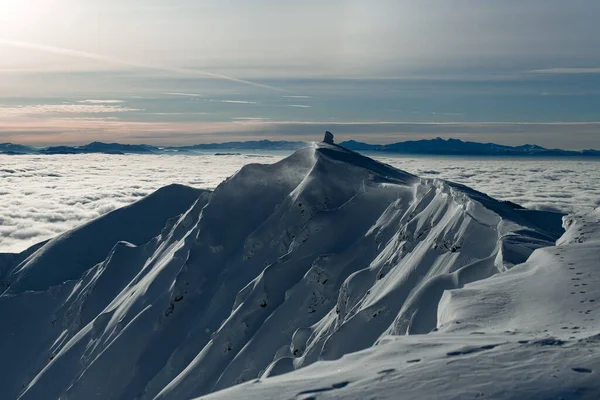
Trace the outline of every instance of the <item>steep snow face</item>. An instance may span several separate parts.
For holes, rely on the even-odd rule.
[[[0,309],[10,328],[0,330],[0,350],[16,363],[2,364],[0,384],[8,398],[186,399],[261,377],[270,377],[304,367],[320,360],[335,360],[348,353],[373,347],[392,335],[428,333],[447,324],[460,308],[446,308],[448,291],[489,277],[525,261],[536,248],[552,245],[562,232],[560,214],[526,210],[449,182],[422,179],[329,143],[298,151],[274,165],[248,165],[209,193],[180,188],[163,189],[169,204],[147,203],[157,194],[18,255],[0,256],[3,290]]]
[[[600,299],[600,274],[598,270],[598,255],[600,251],[600,208],[593,212],[565,217],[564,224],[566,231],[555,245],[535,250],[527,261],[493,277],[468,284],[462,288],[445,291],[438,307],[437,331],[426,335],[392,336],[383,337],[375,347],[347,355],[336,361],[320,362],[291,373],[267,379],[262,379],[215,393],[206,399],[236,399],[295,398],[354,399],[374,398],[383,399],[418,399],[442,397],[446,399],[482,398],[505,399],[599,399],[600,393],[597,376],[600,359],[600,323],[597,319]],[[283,362],[271,368],[275,372],[286,367]]]
[[[140,273],[134,260],[146,260],[162,242],[161,230],[166,235],[176,218],[195,203],[203,207],[211,193],[178,185],[172,185],[163,188],[134,204],[115,211],[46,242],[39,244],[20,254],[7,254],[0,258],[0,312],[2,316],[2,326],[0,330],[0,351],[8,361],[0,364],[1,398],[15,399],[41,371],[49,370],[51,374],[64,367],[64,372],[57,371],[60,376],[69,376],[73,383],[77,381],[77,375],[83,373],[92,360],[81,354],[81,359],[54,359],[59,353],[67,351],[68,347],[79,343],[80,349],[95,347],[91,342],[82,343],[88,333],[104,319],[102,312],[131,280]],[[45,394],[38,394],[36,398],[52,398],[52,393],[60,393],[59,388]]]
[[[92,266],[103,260],[115,244],[120,240],[138,244],[144,244],[158,234],[165,225],[167,220],[185,212],[200,195],[209,193],[181,185],[172,185],[163,188],[134,204],[117,210],[82,226],[65,233],[51,240],[21,263],[17,267],[8,281],[11,285],[9,293],[45,290],[69,280],[77,279]]]

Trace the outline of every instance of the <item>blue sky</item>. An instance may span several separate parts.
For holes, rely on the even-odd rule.
[[[487,1],[465,0],[381,1],[191,0],[160,1],[110,0],[0,0],[0,140],[41,145],[56,143],[82,143],[94,140],[165,144],[216,142],[259,138],[316,140],[326,128],[346,138],[374,142],[387,142],[440,136],[511,144],[534,143],[552,147],[577,148],[600,147],[600,2],[587,0]]]

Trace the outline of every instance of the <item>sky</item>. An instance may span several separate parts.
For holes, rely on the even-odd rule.
[[[53,144],[83,144],[93,140],[174,145],[265,138],[276,140],[316,140],[326,128],[344,138],[379,143],[425,138],[446,137],[517,145],[527,143],[571,149],[600,148],[600,4],[597,0],[508,0],[502,1],[480,0],[333,0],[325,1],[253,0],[0,0],[0,141],[42,146]]]

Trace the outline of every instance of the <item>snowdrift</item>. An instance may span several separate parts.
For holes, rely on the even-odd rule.
[[[568,270],[547,266],[558,261],[549,249],[563,233],[561,214],[528,210],[507,202],[501,202],[463,186],[439,180],[424,180],[335,145],[324,143],[300,150],[274,165],[247,165],[211,192],[176,186],[167,187],[133,205],[113,212],[18,255],[0,255],[0,312],[3,317],[0,332],[2,399],[189,399],[249,381],[255,382],[214,394],[223,398],[281,398],[315,394],[362,398],[352,384],[360,377],[393,391],[410,385],[415,394],[423,385],[411,359],[427,357],[437,360],[422,376],[443,381],[429,390],[452,384],[453,375],[473,367],[473,354],[491,369],[494,359],[482,357],[501,341],[522,358],[540,349],[515,343],[516,334],[542,337],[567,333],[555,324],[576,324],[581,327],[594,309],[580,315],[571,299],[555,302],[555,289],[569,286]],[[586,236],[572,236],[579,219],[567,219],[570,228],[560,241],[565,262],[578,263],[579,254],[565,255]],[[440,373],[447,353],[454,352],[460,365]],[[407,364],[402,367],[363,370],[369,365]],[[581,340],[591,331],[578,330]]]

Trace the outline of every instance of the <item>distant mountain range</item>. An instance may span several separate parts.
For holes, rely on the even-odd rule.
[[[539,156],[558,157],[564,156],[571,157],[600,157],[600,150],[585,150],[577,151],[557,149],[548,149],[537,145],[527,144],[519,146],[509,146],[490,143],[483,143],[463,141],[458,139],[447,139],[438,138],[430,140],[407,141],[384,145],[373,144],[369,144],[352,140],[340,143],[340,145],[349,149],[358,151],[384,152],[389,153],[419,155],[451,155],[474,156],[524,156],[535,157]]]
[[[516,156],[539,157],[600,157],[600,150],[583,150],[579,151],[545,148],[537,145],[527,144],[519,146],[509,146],[490,143],[483,143],[463,141],[458,139],[447,139],[438,138],[430,140],[407,141],[384,145],[363,143],[352,140],[339,143],[350,150],[415,155],[477,156]],[[38,148],[12,143],[0,143],[0,154],[88,154],[92,153],[113,154],[158,154],[189,153],[209,151],[238,150],[256,150],[271,151],[275,150],[292,151],[307,146],[309,142],[260,140],[256,141],[233,142],[161,147],[143,144],[139,145],[95,142],[80,146],[54,146],[43,148]]]
[[[262,140],[258,141],[230,142],[221,143],[201,144],[179,147],[168,147],[164,150],[176,151],[213,150],[296,150],[307,146],[311,142],[291,141],[277,141]]]
[[[0,154],[10,154],[14,155],[23,154],[43,154],[47,155],[58,154],[88,154],[92,153],[111,154],[154,154],[177,153],[191,153],[199,151],[228,150],[287,150],[292,151],[307,146],[309,142],[274,141],[263,140],[259,141],[231,142],[222,143],[202,144],[187,146],[155,146],[142,144],[138,145],[114,143],[93,142],[85,145],[77,146],[53,146],[42,148],[37,148],[18,144],[8,143],[0,143]]]

